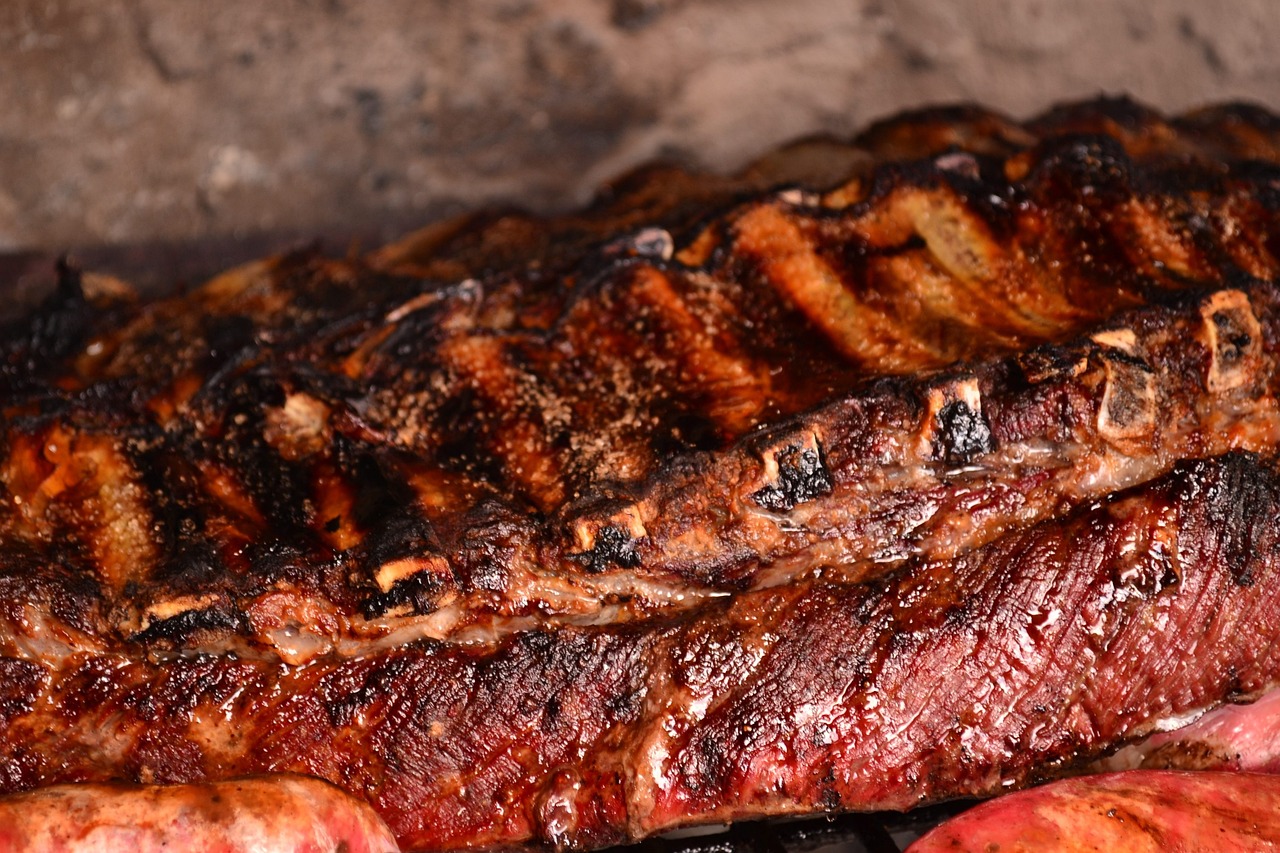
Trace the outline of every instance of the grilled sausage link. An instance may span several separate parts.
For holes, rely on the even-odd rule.
[[[1002,853],[1070,853],[1074,851],[1214,851],[1220,853],[1274,849],[1280,842],[1280,777],[1262,774],[1209,771],[1136,771],[1070,779],[989,801],[938,827],[911,846],[907,853],[960,853],[998,850]]]
[[[0,850],[16,853],[180,853],[194,850],[203,853],[397,853],[399,848],[392,834],[370,806],[322,780],[294,775],[275,775],[212,783],[169,785],[75,784],[54,786],[0,798]]]

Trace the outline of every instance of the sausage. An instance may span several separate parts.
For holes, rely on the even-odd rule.
[[[991,853],[1094,851],[1158,851],[1172,853],[1250,851],[1280,848],[1280,777],[1257,773],[1213,771],[1133,771],[1065,780],[988,801],[943,824],[912,844],[906,853]]]
[[[216,782],[176,785],[66,784],[0,797],[0,851],[7,853],[176,853],[189,850],[204,853],[275,853],[398,853],[398,845],[390,830],[368,804],[317,778],[281,774]]]

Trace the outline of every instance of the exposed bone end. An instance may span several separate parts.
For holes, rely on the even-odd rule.
[[[674,241],[670,233],[664,229],[656,227],[647,227],[615,240],[604,246],[605,255],[670,260],[674,252]]]
[[[664,229],[658,228],[646,228],[635,235],[633,239],[634,249],[637,255],[665,260],[670,260],[674,252],[674,241],[670,233]]]
[[[384,593],[390,592],[395,585],[423,572],[428,572],[438,575],[448,575],[450,571],[449,563],[444,557],[437,555],[420,555],[391,560],[379,566],[374,575],[374,580],[380,590]]]
[[[966,464],[977,457],[993,451],[997,445],[988,420],[983,412],[981,392],[976,378],[970,377],[930,387],[926,393],[926,409],[919,434],[918,451],[920,456],[953,464]]]
[[[1136,333],[1132,328],[1114,328],[1097,332],[1090,337],[1099,348],[1095,356],[1102,362],[1105,373],[1105,383],[1096,423],[1098,434],[1109,442],[1120,443],[1149,436],[1155,429],[1157,410],[1157,400],[1154,371],[1143,358]]]
[[[328,444],[331,437],[329,422],[331,412],[326,404],[305,393],[289,393],[282,406],[269,408],[265,414],[264,437],[285,459],[296,461],[323,450]]]
[[[1059,347],[1045,347],[1026,352],[1018,357],[1018,362],[1028,382],[1034,384],[1052,381],[1067,381],[1077,378],[1087,370],[1089,361],[1087,352]]]
[[[602,530],[608,527],[624,532],[633,540],[645,537],[648,533],[641,516],[641,510],[639,504],[632,504],[605,518],[580,518],[574,524],[573,529],[576,548],[579,552],[590,552],[597,546],[597,538]]]
[[[1246,385],[1258,376],[1261,365],[1261,328],[1247,295],[1238,289],[1217,291],[1201,304],[1202,331],[1210,356],[1205,385],[1211,394],[1221,393]]]
[[[393,324],[397,323],[414,312],[430,306],[439,300],[439,294],[434,291],[428,291],[417,295],[401,304],[386,314],[384,318],[385,322]]]
[[[1112,358],[1102,355],[1106,377],[1105,386],[1097,418],[1097,432],[1106,440],[1114,443],[1147,437],[1153,433],[1156,425],[1157,407],[1156,389],[1154,371],[1143,361],[1136,358]]]
[[[860,177],[855,177],[823,195],[820,200],[822,206],[832,209],[843,209],[865,200],[868,192],[868,183]]]
[[[1131,328],[1118,328],[1100,331],[1092,335],[1092,340],[1101,347],[1120,351],[1130,355],[1135,355],[1137,350],[1137,335]]]
[[[762,466],[761,478],[750,488],[750,497],[759,505],[772,511],[789,511],[798,505],[830,493],[834,487],[834,481],[826,463],[819,434],[814,429],[785,438],[760,450]]]
[[[144,609],[140,617],[139,628],[145,630],[155,624],[194,611],[202,611],[218,603],[218,599],[216,595],[209,594],[200,596],[190,595],[155,602]]]
[[[986,281],[992,278],[1000,263],[1000,250],[982,220],[951,194],[918,192],[910,195],[903,201],[916,231],[924,240],[931,254],[952,275],[962,281],[973,283]]]
[[[821,203],[822,197],[817,193],[800,188],[789,188],[778,192],[777,197],[780,201],[791,206],[804,207],[818,207]]]
[[[961,175],[972,180],[979,180],[981,176],[978,162],[975,156],[971,153],[963,151],[952,151],[938,156],[934,161],[936,167],[942,171]]]
[[[576,550],[566,555],[582,564],[588,572],[597,573],[613,568],[633,568],[639,565],[640,560],[637,548],[640,540],[649,535],[643,521],[643,511],[639,503],[625,506],[608,516],[579,518],[573,523],[572,530]]]

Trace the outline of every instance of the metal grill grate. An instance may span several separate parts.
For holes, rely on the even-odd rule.
[[[732,826],[685,830],[645,841],[633,846],[615,849],[606,853],[900,853],[913,841],[934,827],[968,807],[969,803],[951,803],[917,810],[907,814],[893,813],[854,814],[800,820],[743,822]]]

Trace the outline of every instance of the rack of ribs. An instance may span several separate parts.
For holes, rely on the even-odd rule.
[[[1280,682],[1280,410],[1280,122],[1260,110],[1225,106],[1170,120],[1123,100],[1063,107],[1024,125],[972,108],[911,114],[877,125],[849,144],[817,139],[782,150],[729,179],[651,167],[613,185],[584,213],[544,219],[507,211],[438,224],[367,256],[335,259],[304,251],[237,268],[186,294],[142,300],[108,277],[62,268],[57,293],[3,335],[0,357],[0,790],[16,792],[64,783],[187,783],[269,772],[326,778],[374,807],[406,848],[601,847],[696,823],[830,811],[887,809],[995,793],[1071,772],[1225,703],[1252,701]]]

